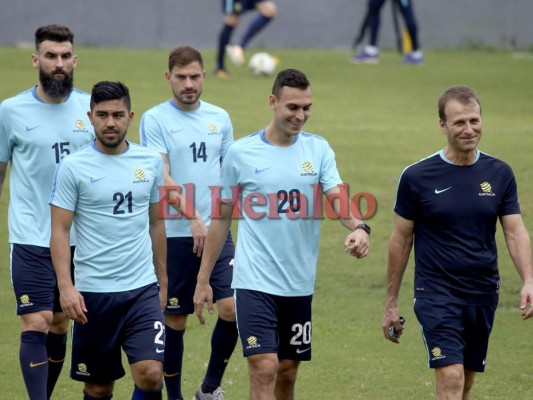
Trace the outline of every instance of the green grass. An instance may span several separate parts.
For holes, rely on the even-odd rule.
[[[436,102],[441,92],[450,85],[465,84],[474,87],[481,97],[485,127],[480,149],[509,162],[516,174],[524,219],[531,233],[533,228],[533,175],[529,153],[533,147],[533,112],[531,98],[533,91],[533,56],[491,51],[427,51],[424,67],[401,66],[398,54],[384,51],[379,66],[353,65],[347,62],[349,54],[341,51],[281,50],[272,52],[282,60],[281,68],[295,67],[307,72],[313,87],[313,112],[305,130],[326,136],[336,151],[338,166],[344,181],[350,184],[352,194],[363,191],[372,193],[378,199],[378,212],[370,222],[373,228],[371,256],[360,261],[345,255],[342,245],[346,232],[337,222],[326,220],[323,225],[318,275],[314,303],[313,361],[302,365],[297,386],[297,399],[432,399],[435,393],[433,372],[427,368],[422,341],[412,309],[412,261],[405,276],[400,301],[400,310],[407,320],[401,344],[397,347],[383,339],[381,329],[387,262],[387,241],[392,228],[392,210],[397,180],[403,168],[444,146],[445,140],[439,129]],[[471,399],[527,399],[533,382],[533,355],[530,349],[530,321],[521,321],[518,310],[520,283],[499,232],[500,247],[501,297],[489,350],[487,372],[478,377]],[[170,90],[164,79],[168,51],[80,48],[75,80],[76,86],[87,91],[98,80],[122,80],[130,87],[136,116],[128,137],[133,141],[138,141],[138,123],[143,112],[153,105],[170,98]],[[212,51],[204,51],[208,74],[202,98],[226,108],[231,115],[237,138],[268,125],[271,116],[268,99],[273,78],[254,77],[248,70],[231,68],[232,79],[224,81],[211,77],[214,55]],[[19,325],[9,275],[9,247],[7,243],[7,223],[8,183],[0,202],[0,337],[0,399],[25,399],[25,393],[18,363]],[[209,337],[213,319],[203,328],[191,316],[185,340],[184,395],[191,397],[204,372],[209,350]],[[38,75],[31,67],[29,50],[0,49],[0,100],[13,95],[35,84]],[[238,349],[228,368],[224,383],[228,399],[247,399],[248,385],[246,363]],[[70,380],[65,367],[54,399],[81,398],[81,384]],[[115,399],[130,399],[132,378],[128,375],[116,384]]]

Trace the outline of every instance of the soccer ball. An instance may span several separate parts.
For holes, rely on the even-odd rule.
[[[250,59],[248,65],[255,75],[271,75],[275,70],[278,63],[278,59],[265,52],[255,53]]]

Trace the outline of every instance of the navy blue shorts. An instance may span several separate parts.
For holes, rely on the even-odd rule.
[[[122,377],[125,373],[122,363],[121,347],[126,354],[130,365],[136,362],[146,360],[154,360],[163,362],[165,345],[163,314],[160,308],[159,293],[158,287],[156,283],[130,291],[106,293],[82,292],[88,312],[87,317],[88,321],[84,326],[75,322],[73,326],[72,343],[72,357],[70,375],[71,379],[98,384],[107,384]]]
[[[247,11],[255,10],[256,4],[267,0],[222,0],[222,10],[224,14],[241,14]]]
[[[194,242],[192,237],[176,237],[172,238],[167,238],[167,264],[168,286],[168,299],[165,311],[165,314],[179,315],[190,314],[194,313],[194,305],[193,298],[200,266],[201,260],[193,251],[193,246]],[[217,261],[213,269],[210,279],[210,284],[213,290],[214,301],[234,296],[231,288],[231,284],[233,273],[233,261],[235,249],[230,233]]]
[[[61,312],[59,293],[54,269],[51,258],[50,248],[30,245],[16,244],[11,244],[11,275],[17,306],[17,315],[27,314],[42,311],[46,311]],[[71,247],[71,255],[73,258],[74,252],[74,247]],[[74,266],[71,261],[71,269],[72,277]]]
[[[254,354],[277,353],[280,359],[285,359],[307,361],[311,360],[311,334],[312,330],[311,315],[312,296],[285,297],[268,294],[263,292],[241,289],[235,289],[237,324],[245,358]]]
[[[454,364],[462,364],[467,371],[484,372],[489,339],[493,324],[497,303],[485,305],[463,305],[423,298],[416,298],[414,306],[414,310],[422,329],[422,334],[428,357],[428,367],[433,368]]]

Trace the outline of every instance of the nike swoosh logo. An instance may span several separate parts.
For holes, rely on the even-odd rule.
[[[296,352],[297,354],[301,354],[306,352],[310,350],[310,348],[305,348],[307,349],[297,349]]]
[[[28,132],[33,130],[40,126],[41,125],[37,125],[37,126],[30,127],[28,126],[26,127],[26,131]]]
[[[44,365],[48,363],[48,360],[47,360],[43,362],[36,362],[38,363],[32,362],[30,362],[30,368],[33,368],[39,366]]]
[[[178,129],[171,129],[170,132],[172,134],[177,133],[185,129],[186,128],[180,128]]]
[[[438,195],[439,194],[444,192],[452,188],[453,187],[450,187],[440,190],[436,188],[435,189],[434,193]]]
[[[178,375],[180,373],[178,372],[170,374],[168,373],[164,373],[164,377],[173,377]]]
[[[92,177],[91,176],[90,181],[92,184],[97,182],[105,178],[105,177],[98,178],[96,179]]]
[[[257,174],[262,172],[271,168],[272,167],[268,167],[260,169],[256,168],[255,170],[255,174],[256,172]]]
[[[53,357],[49,357],[48,360],[49,362],[54,363],[59,363],[64,362],[65,358],[59,360],[55,360],[51,358]]]
[[[164,351],[164,349],[156,348],[156,353],[163,353]]]

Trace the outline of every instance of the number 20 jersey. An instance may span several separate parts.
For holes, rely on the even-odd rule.
[[[50,209],[48,202],[56,167],[63,158],[94,139],[94,131],[87,114],[90,108],[90,94],[74,89],[64,103],[56,104],[47,104],[38,99],[35,87],[3,101],[0,107],[0,162],[11,162],[10,177],[10,199],[8,216],[9,224],[9,242],[13,243],[49,247],[50,237]]]
[[[297,136],[293,144],[285,147],[273,146],[264,136],[264,131],[259,131],[237,141],[229,147],[222,165],[221,180],[221,197],[223,201],[241,204],[241,216],[239,222],[232,288],[255,290],[279,296],[307,296],[313,293],[316,273],[322,213],[314,211],[320,209],[323,201],[322,193],[342,183],[336,166],[334,151],[323,137],[301,131]],[[240,187],[240,200],[235,199],[233,187]]]

